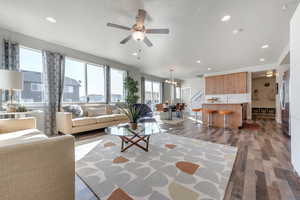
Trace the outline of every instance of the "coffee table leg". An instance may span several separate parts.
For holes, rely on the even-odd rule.
[[[120,137],[122,141],[121,146],[121,152],[123,152],[124,146],[124,141],[123,137]]]
[[[148,136],[146,142],[147,140],[146,144],[146,148],[148,153],[149,145],[150,136]]]

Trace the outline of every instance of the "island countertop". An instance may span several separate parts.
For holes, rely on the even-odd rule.
[[[223,128],[224,124],[224,115],[219,114],[218,111],[223,110],[229,110],[233,113],[227,116],[228,120],[228,127],[231,128],[241,128],[243,125],[243,119],[246,114],[245,112],[247,104],[248,103],[205,103],[201,106],[205,109],[215,110],[216,112],[212,114],[212,123],[214,127],[216,127]],[[203,118],[203,122],[207,124],[208,120],[208,115],[204,110],[202,113]]]

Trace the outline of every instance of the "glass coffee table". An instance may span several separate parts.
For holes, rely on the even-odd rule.
[[[116,126],[106,128],[105,131],[107,134],[116,136],[120,137],[122,142],[121,147],[121,152],[125,151],[131,147],[136,146],[142,149],[147,152],[148,152],[149,148],[149,144],[150,136],[152,135],[161,133],[159,126],[156,122],[144,122],[138,124],[138,128],[135,130],[130,129],[129,125],[128,124],[124,124]]]

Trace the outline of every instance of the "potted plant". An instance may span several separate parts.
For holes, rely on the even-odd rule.
[[[136,104],[139,98],[138,94],[137,96],[138,90],[138,81],[136,81],[132,78],[129,76],[127,76],[124,81],[124,83],[123,83],[126,94],[125,101],[126,103],[131,105]]]
[[[130,128],[133,130],[136,130],[138,126],[138,120],[140,119],[141,115],[141,107],[138,107],[134,105],[130,104],[126,104],[125,106],[120,107],[124,114],[128,117],[129,121]]]
[[[124,87],[126,95],[125,99],[125,103],[121,103],[117,104],[117,105],[128,118],[129,120],[129,125],[132,130],[136,130],[138,126],[138,121],[141,117],[142,112],[141,107],[137,106],[136,105],[139,98],[138,94],[137,96],[138,90],[138,81],[136,81],[132,78],[129,76],[127,76],[124,81]]]

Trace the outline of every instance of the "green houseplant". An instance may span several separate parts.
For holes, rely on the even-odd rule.
[[[126,103],[131,105],[136,104],[139,98],[139,96],[137,94],[139,90],[138,87],[138,81],[136,81],[132,78],[129,76],[127,76],[124,81],[124,87],[126,95],[125,100]]]
[[[118,105],[119,107],[128,118],[131,129],[136,130],[138,121],[140,119],[141,115],[141,107],[139,107],[135,105],[140,97],[137,95],[138,91],[138,82],[129,76],[127,76],[124,81],[124,87],[126,95],[125,100],[125,104],[120,104]]]
[[[124,114],[128,117],[130,126],[131,129],[136,130],[137,128],[138,120],[140,119],[141,113],[141,107],[134,106],[133,104],[127,104],[123,107],[121,107],[122,110]]]

